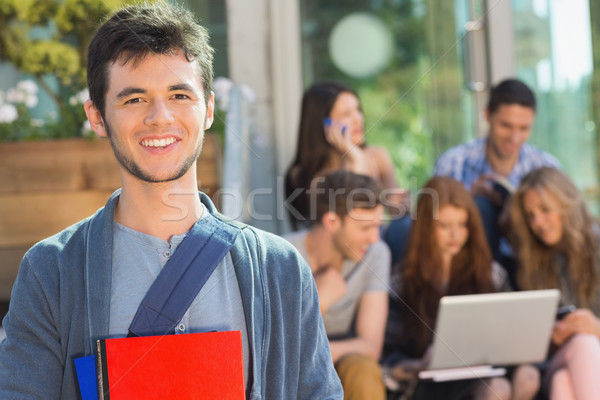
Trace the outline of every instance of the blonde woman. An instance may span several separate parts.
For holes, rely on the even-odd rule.
[[[557,349],[552,355],[543,379],[543,386],[552,399],[600,399],[600,318],[600,297],[598,281],[600,274],[599,252],[600,248],[600,225],[588,212],[581,194],[570,179],[561,170],[545,167],[533,171],[524,177],[512,200],[511,215],[512,241],[519,260],[518,282],[521,289],[557,288],[561,290],[561,304],[566,305],[575,305],[577,309],[556,322],[552,337],[553,344]]]

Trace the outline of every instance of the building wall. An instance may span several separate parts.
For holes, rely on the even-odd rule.
[[[302,92],[300,68],[300,46],[297,2],[281,2],[277,0],[227,0],[227,7],[229,71],[231,80],[239,85],[246,84],[254,91],[256,98],[246,109],[249,125],[248,137],[244,144],[249,156],[249,183],[246,206],[247,221],[260,228],[279,233],[287,230],[286,215],[283,205],[283,177],[295,151],[297,123]]]

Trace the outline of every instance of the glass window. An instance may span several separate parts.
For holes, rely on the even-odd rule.
[[[335,1],[300,0],[301,13],[303,77],[305,87],[318,80],[339,80],[355,88],[360,96],[365,116],[367,144],[387,147],[394,161],[400,185],[411,189],[418,188],[430,176],[436,156],[453,145],[476,136],[473,97],[464,82],[462,44],[463,26],[469,13],[463,2],[425,0]]]
[[[592,39],[598,40],[597,36],[592,37],[590,5],[598,6],[598,1],[578,0],[512,0],[514,23],[517,76],[534,88],[538,102],[538,110],[531,141],[556,156],[561,162],[565,171],[586,194],[590,203],[598,201],[599,193],[597,183],[598,166],[597,159],[596,126],[594,110],[598,110],[598,99],[593,97],[594,58]]]
[[[182,3],[196,14],[201,24],[209,30],[210,34],[210,40],[211,46],[215,49],[214,64],[214,77],[222,76],[226,77],[229,76],[229,66],[227,47],[227,25],[226,2],[221,0],[187,0]]]

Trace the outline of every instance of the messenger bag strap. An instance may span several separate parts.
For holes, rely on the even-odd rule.
[[[138,309],[129,328],[129,337],[134,336],[164,335],[172,333],[179,322],[197,295],[217,266],[231,249],[240,230],[233,226],[220,220],[212,214],[196,222],[161,271],[147,292]]]

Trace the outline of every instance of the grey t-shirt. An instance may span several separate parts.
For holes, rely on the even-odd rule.
[[[113,245],[109,337],[125,337],[135,314],[145,294],[163,267],[187,234],[173,236],[169,242],[134,230],[114,222]],[[227,254],[211,275],[188,309],[174,333],[178,334],[214,331],[241,331],[243,352],[245,383],[248,379],[249,349],[245,317],[238,283],[230,254]]]
[[[390,251],[386,244],[380,241],[371,245],[362,261],[357,263],[351,260],[345,259],[342,268],[342,273],[347,285],[346,294],[339,300],[330,306],[323,316],[324,325],[329,339],[340,339],[354,336],[354,324],[360,300],[363,294],[369,292],[388,292],[390,277]],[[299,252],[308,261],[308,253],[306,249],[306,237],[309,230],[304,230],[284,236]]]

